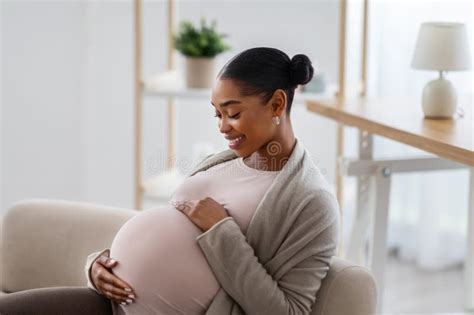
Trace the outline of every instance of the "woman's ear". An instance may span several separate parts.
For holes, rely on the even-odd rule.
[[[285,111],[287,104],[287,96],[283,89],[277,89],[274,93],[271,100],[270,100],[272,108],[272,110],[274,114],[281,117],[283,112]]]

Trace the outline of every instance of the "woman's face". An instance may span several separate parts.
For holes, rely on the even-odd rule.
[[[272,122],[272,118],[275,114],[272,108],[269,104],[263,105],[260,97],[256,96],[242,96],[239,87],[231,79],[218,79],[215,84],[212,90],[212,94],[211,103],[214,108],[219,130],[228,141],[229,148],[239,156],[247,157],[265,145],[273,139],[275,132],[275,126]]]

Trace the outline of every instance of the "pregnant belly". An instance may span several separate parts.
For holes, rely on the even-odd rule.
[[[116,275],[131,285],[136,295],[136,301],[126,306],[114,305],[118,313],[133,314],[204,314],[220,287],[195,238],[203,232],[196,226],[182,213],[171,206],[162,207],[146,210],[127,221],[116,235],[112,243],[110,256],[119,262],[113,270]]]

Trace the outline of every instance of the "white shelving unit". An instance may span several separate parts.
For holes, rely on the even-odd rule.
[[[135,186],[135,194],[134,203],[136,209],[142,209],[143,202],[143,198],[145,194],[145,185],[150,180],[144,181],[142,177],[143,161],[142,157],[143,135],[143,122],[142,118],[143,112],[142,108],[144,98],[153,97],[163,97],[167,99],[167,120],[168,124],[167,129],[167,151],[170,156],[174,156],[175,148],[173,139],[175,127],[175,111],[173,101],[176,96],[195,95],[185,90],[179,92],[163,91],[150,91],[143,80],[142,61],[142,16],[143,0],[134,0],[134,20],[135,40],[134,44],[135,48],[135,73],[134,77],[135,91],[135,155],[134,164],[135,178],[134,182]],[[168,31],[167,38],[168,43],[167,64],[167,70],[171,71],[174,65],[172,43],[172,35],[174,31],[174,0],[167,0],[167,27]],[[173,159],[168,159],[168,173],[160,174],[163,180],[162,187],[170,187],[170,184],[174,184],[180,179],[177,175]]]

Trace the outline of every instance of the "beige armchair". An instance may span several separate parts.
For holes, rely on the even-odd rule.
[[[117,231],[136,211],[76,202],[53,200],[27,200],[18,203],[9,209],[3,219],[2,244],[1,254],[3,258],[0,270],[2,276],[1,291],[8,293],[34,288],[60,286],[86,286],[84,266],[87,255],[100,249],[109,247]],[[336,257],[332,261],[330,270],[318,292],[312,315],[357,315],[375,314],[377,296],[374,278],[367,269]]]

